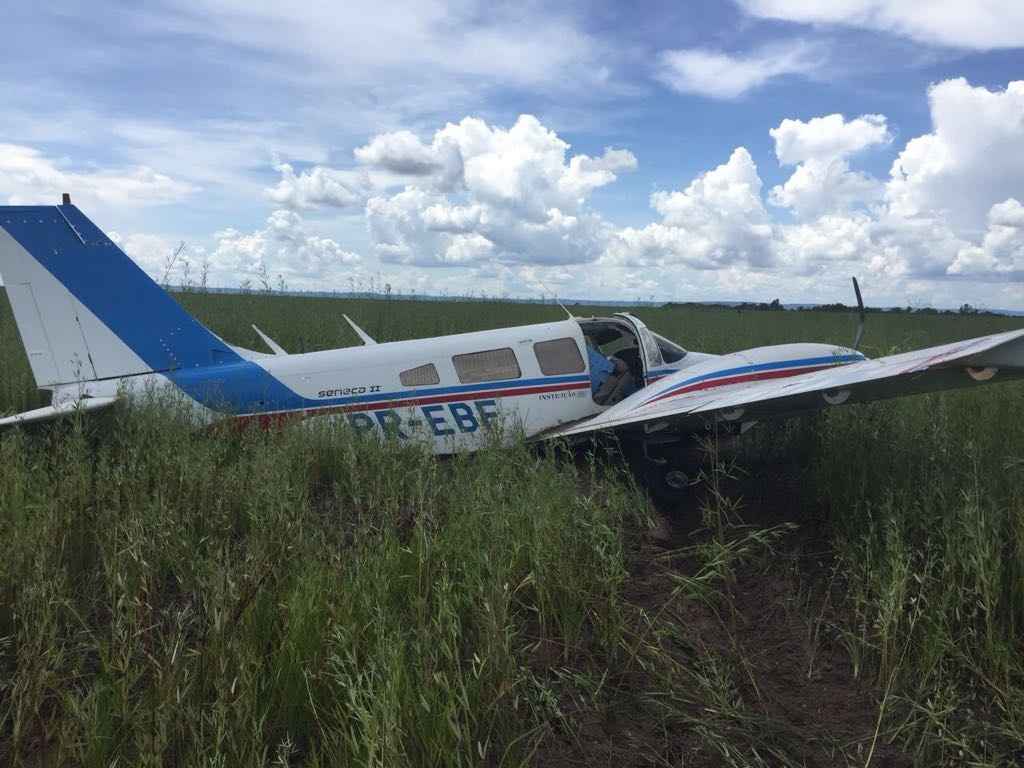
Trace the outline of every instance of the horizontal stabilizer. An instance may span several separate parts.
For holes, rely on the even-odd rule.
[[[8,417],[0,418],[0,427],[4,427],[52,420],[70,415],[79,412],[86,412],[100,410],[114,405],[117,401],[118,397],[97,397],[95,398],[85,398],[75,401],[69,401],[28,411]]]

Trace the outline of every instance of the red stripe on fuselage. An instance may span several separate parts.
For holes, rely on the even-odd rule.
[[[738,375],[717,379],[713,379],[696,383],[680,389],[663,394],[651,400],[647,405],[661,400],[696,391],[745,382],[788,377],[834,367],[833,364],[767,371]]]
[[[380,410],[440,403],[526,395],[568,390],[577,390],[591,387],[589,381],[571,384],[543,385],[464,393],[457,393],[408,399],[353,404],[345,406],[329,407],[329,411],[355,412],[369,410]],[[321,413],[323,409],[309,409],[307,413],[313,415]]]
[[[561,391],[587,389],[591,386],[588,381],[568,384],[543,385],[459,393],[384,401],[365,402],[262,414],[247,414],[235,417],[242,427],[257,420],[261,428],[276,427],[295,420],[330,414],[393,409],[450,402],[459,402],[547,393]]]

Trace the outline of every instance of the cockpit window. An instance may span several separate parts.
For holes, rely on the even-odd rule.
[[[664,337],[656,333],[652,333],[657,343],[658,347],[665,362],[671,364],[683,359],[686,355],[687,351],[678,345]]]

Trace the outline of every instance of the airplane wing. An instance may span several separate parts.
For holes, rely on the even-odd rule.
[[[66,401],[61,403],[24,412],[7,417],[0,418],[0,428],[5,427],[52,420],[70,415],[76,412],[87,412],[99,410],[112,406],[118,401],[118,397],[92,397]]]
[[[567,436],[607,430],[645,429],[648,433],[665,428],[698,428],[712,421],[746,422],[824,409],[830,406],[865,402],[904,395],[966,387],[1024,377],[1024,329],[888,356],[780,378],[756,381],[741,381],[728,370],[697,375],[685,369],[659,380],[656,384],[639,391],[595,417],[546,433],[544,437]]]

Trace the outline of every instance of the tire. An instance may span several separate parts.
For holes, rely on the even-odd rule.
[[[668,461],[663,464],[652,464],[648,466],[645,478],[647,489],[653,498],[659,502],[673,504],[692,498],[694,489],[698,482],[699,472],[699,464]]]

